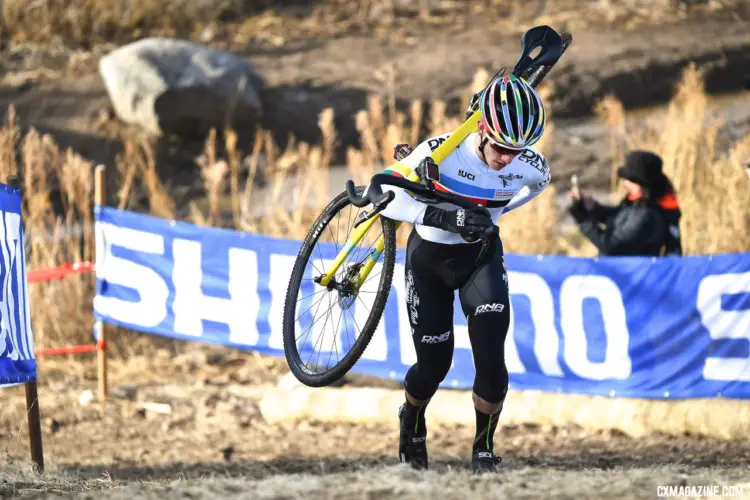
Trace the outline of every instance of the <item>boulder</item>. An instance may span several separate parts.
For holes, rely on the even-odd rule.
[[[236,55],[209,47],[181,40],[154,37],[143,39],[119,48],[102,57],[99,64],[99,72],[104,81],[115,112],[122,121],[139,126],[153,134],[173,133],[181,135],[204,135],[213,127],[220,129],[230,125],[236,128],[250,127],[257,124],[262,114],[260,93],[265,84],[249,62]]]

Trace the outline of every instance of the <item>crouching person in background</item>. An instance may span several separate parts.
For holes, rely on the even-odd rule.
[[[625,164],[618,169],[618,176],[622,179],[627,190],[625,198],[616,206],[602,204],[575,188],[570,191],[571,204],[569,210],[582,232],[598,249],[601,256],[653,256],[682,255],[679,225],[681,213],[673,186],[662,170],[662,159],[658,156],[648,151],[633,151],[627,155]]]

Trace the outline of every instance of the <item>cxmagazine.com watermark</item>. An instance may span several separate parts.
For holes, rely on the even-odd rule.
[[[745,485],[738,485],[734,486],[730,485],[661,485],[657,487],[657,496],[662,498],[671,497],[698,498],[744,498],[744,493]]]

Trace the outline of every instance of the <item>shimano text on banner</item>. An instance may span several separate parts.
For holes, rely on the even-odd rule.
[[[21,213],[21,196],[19,190],[0,183],[0,250],[2,257],[0,264],[0,347],[0,386],[24,383],[36,380],[36,365],[30,317]]]
[[[511,325],[506,344],[506,360],[513,389],[649,398],[750,397],[750,253],[709,257],[661,258],[583,258],[506,255],[511,300]],[[133,329],[186,340],[205,342],[283,356],[282,315],[288,279],[301,243],[221,229],[206,228],[103,207],[97,214],[97,294],[94,305],[97,318]],[[404,253],[399,249],[392,289],[380,325],[364,354],[353,371],[401,381],[415,357],[405,298]],[[456,332],[454,361],[443,387],[472,388],[474,372],[465,319],[457,302],[454,308]],[[334,259],[337,248],[323,246],[321,259]],[[488,303],[487,315],[501,306]]]

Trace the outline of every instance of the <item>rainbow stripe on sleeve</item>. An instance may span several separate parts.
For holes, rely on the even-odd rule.
[[[406,178],[412,173],[412,169],[400,163],[395,164],[391,165],[382,172],[394,176],[401,178]]]

